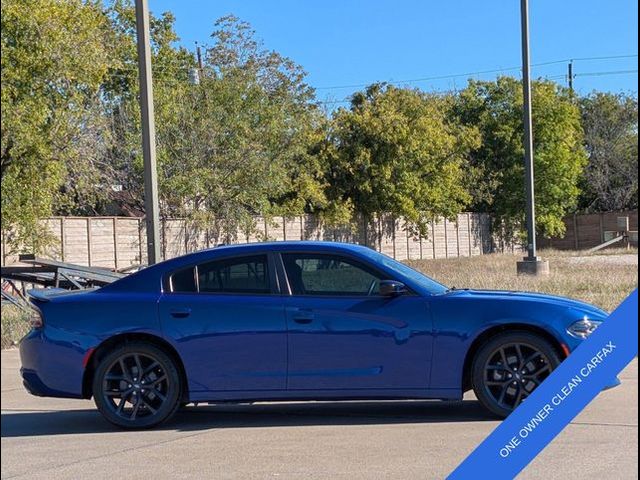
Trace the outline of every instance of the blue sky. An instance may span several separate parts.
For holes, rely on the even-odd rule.
[[[466,73],[504,69],[505,74],[519,75],[518,70],[507,70],[520,65],[519,0],[453,0],[449,1],[409,0],[382,1],[338,0],[311,1],[307,0],[183,0],[149,0],[150,9],[156,14],[169,10],[176,16],[176,29],[184,46],[193,50],[195,41],[208,43],[215,19],[231,13],[252,24],[266,48],[273,49],[293,59],[307,71],[309,84],[316,88],[319,100],[341,101],[359,88],[351,86],[382,81],[403,81]],[[530,0],[531,64],[571,59],[637,54],[638,30],[638,3],[631,0]],[[637,71],[637,57],[574,61],[575,88],[582,93],[598,90],[637,92],[638,73],[601,74],[605,72]],[[448,90],[465,86],[466,76],[453,78],[433,79],[405,83],[426,90]],[[566,84],[567,62],[562,62],[533,68],[533,77],[545,76]],[[497,73],[474,74],[474,78],[493,79]]]

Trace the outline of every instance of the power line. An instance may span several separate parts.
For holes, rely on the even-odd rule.
[[[598,76],[617,75],[638,73],[637,69],[633,70],[602,71],[596,72],[574,73],[573,77],[590,76]],[[338,100],[330,100],[314,102],[319,105],[334,105],[351,103],[352,99],[352,95]],[[568,75],[564,74],[550,76],[538,77],[538,79],[547,80],[553,80],[566,79]],[[455,90],[439,90],[431,93],[449,94],[455,92]],[[561,61],[555,62],[546,62],[546,64],[555,63],[561,63]],[[367,86],[371,84],[364,84],[360,86]],[[504,71],[504,69],[498,71],[500,72]]]
[[[638,73],[637,69],[633,70],[627,70],[609,71],[591,72],[579,73],[573,75],[575,76],[597,76],[616,75],[629,74]]]
[[[517,70],[521,70],[520,66],[501,68],[479,71],[455,74],[451,74],[394,81],[392,80],[384,82],[390,84],[398,84],[413,83],[436,80],[451,79],[462,77],[471,77],[479,75],[494,73],[498,73]],[[556,60],[532,64],[531,67],[539,67],[575,61],[588,61],[607,60],[629,58],[637,58],[639,54],[628,54],[624,55],[598,56]],[[316,87],[316,90],[333,90],[351,88],[361,88],[369,85],[372,83],[362,83],[358,84],[345,85],[322,87]]]

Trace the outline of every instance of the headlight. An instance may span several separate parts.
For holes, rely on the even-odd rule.
[[[580,339],[584,339],[588,337],[602,322],[601,321],[591,320],[586,317],[584,319],[577,321],[572,324],[567,328],[567,332],[574,337]]]

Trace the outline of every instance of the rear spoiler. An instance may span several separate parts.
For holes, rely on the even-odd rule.
[[[27,291],[27,295],[32,301],[41,302],[48,302],[55,298],[67,296],[76,294],[85,293],[97,290],[97,288],[93,288],[70,290],[59,288],[45,288],[41,289],[32,289]]]

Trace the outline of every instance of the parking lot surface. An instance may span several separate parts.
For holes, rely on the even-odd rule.
[[[421,401],[268,403],[187,407],[170,422],[154,430],[127,433],[106,423],[90,401],[39,398],[29,395],[20,384],[18,351],[2,351],[1,405],[2,409],[1,478],[65,479],[98,478],[121,479],[207,478],[214,479],[376,479],[380,478],[411,479],[445,478],[499,423],[487,415],[470,394],[461,402],[450,403]],[[636,358],[621,374],[622,386],[603,393],[558,436],[519,476],[524,479],[617,479],[638,478],[638,375]]]

